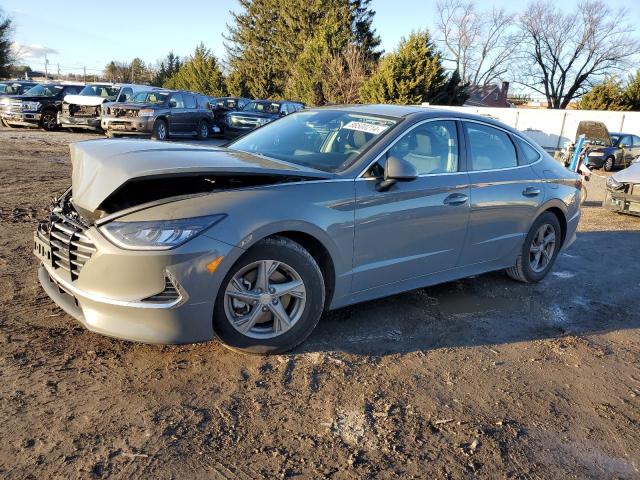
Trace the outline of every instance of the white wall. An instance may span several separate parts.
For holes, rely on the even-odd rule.
[[[602,121],[607,127],[610,132],[622,132],[640,135],[640,112],[620,112],[589,110],[564,110],[470,107],[456,107],[434,106],[432,108],[440,108],[492,117],[524,133],[544,148],[551,151],[561,148],[566,142],[574,140],[578,123],[583,120]]]

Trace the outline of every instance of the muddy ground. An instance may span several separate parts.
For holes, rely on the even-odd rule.
[[[0,136],[0,472],[1,478],[330,478],[640,478],[640,218],[616,215],[601,209],[604,178],[592,180],[577,242],[560,256],[551,276],[536,286],[515,283],[499,272],[399,295],[326,314],[309,340],[292,354],[269,357],[246,356],[226,350],[217,342],[184,346],[150,346],[109,339],[87,331],[56,307],[36,283],[36,261],[31,254],[31,236],[38,218],[44,217],[51,196],[69,185],[68,142],[96,136],[1,129]]]

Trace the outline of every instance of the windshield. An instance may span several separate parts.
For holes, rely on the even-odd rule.
[[[266,102],[267,101],[260,102],[256,101],[252,101],[244,107],[243,111],[251,111],[263,113],[278,113],[280,109],[280,103]]]
[[[228,109],[233,110],[237,108],[237,100],[235,99],[219,99],[216,104],[218,108],[224,109]]]
[[[63,86],[57,85],[36,85],[27,91],[24,95],[31,96],[42,96],[51,97],[56,96],[59,92],[63,90]]]
[[[164,103],[170,93],[164,92],[140,92],[133,96],[129,101],[135,103],[147,103],[160,104]]]
[[[119,89],[111,86],[101,85],[87,85],[80,91],[79,95],[86,96],[96,96],[108,99],[109,100],[115,100]]]
[[[616,135],[612,134],[610,136],[612,144],[615,145],[617,145],[618,141],[619,141],[621,136],[620,135]]]
[[[306,111],[287,116],[277,121],[255,130],[230,144],[229,148],[261,155],[328,172],[336,172],[345,168],[352,162],[367,148],[377,141],[383,133],[396,125],[397,120],[343,111],[327,110]]]

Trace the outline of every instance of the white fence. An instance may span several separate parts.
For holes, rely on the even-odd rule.
[[[554,151],[563,147],[566,142],[575,140],[575,135],[578,124],[581,120],[601,121],[605,124],[610,132],[622,132],[635,134],[640,136],[640,112],[621,112],[590,110],[563,110],[469,107],[448,107],[434,106],[434,108],[441,108],[486,116],[496,119],[524,133],[548,151]]]

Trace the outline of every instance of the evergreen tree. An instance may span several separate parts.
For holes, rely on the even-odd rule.
[[[578,103],[578,108],[586,110],[626,110],[628,109],[623,100],[623,88],[619,81],[614,77],[609,77],[602,82],[596,85],[588,92],[584,94]]]
[[[316,82],[312,85],[292,85],[291,77],[295,75],[293,70],[299,59],[306,65],[316,69],[307,73],[316,80],[323,74],[320,70],[330,55],[352,43],[362,48],[368,58],[376,59],[380,54],[376,50],[380,42],[371,25],[374,12],[369,8],[370,0],[239,0],[241,13],[233,13],[233,22],[226,37],[230,72],[229,79],[230,90],[237,94],[266,98],[279,98],[290,92],[312,92],[320,89]],[[317,98],[315,94],[305,93],[310,98]],[[297,81],[302,81],[298,69]]]
[[[361,100],[366,103],[381,103],[418,104],[425,102],[436,104],[451,104],[460,103],[460,99],[464,98],[464,87],[460,83],[459,74],[453,74],[448,80],[442,65],[440,55],[433,43],[428,32],[413,32],[407,39],[403,38],[398,47],[394,52],[382,58],[378,69],[363,86],[361,90]]]
[[[10,67],[13,60],[13,56],[11,46],[12,21],[10,17],[6,16],[0,8],[0,78],[5,77],[10,75]]]
[[[439,95],[430,102],[436,105],[462,106],[469,96],[466,90],[468,85],[463,83],[458,69],[455,69],[449,76],[445,84],[443,89]]]
[[[638,70],[635,75],[630,77],[627,85],[624,90],[622,94],[622,100],[624,104],[629,110],[636,111],[640,111],[640,70]]]
[[[167,57],[160,62],[160,64],[151,81],[152,85],[161,87],[163,84],[179,70],[181,66],[181,62],[179,56],[175,55],[173,51],[170,51],[167,55]]]
[[[222,71],[219,63],[215,56],[202,43],[197,46],[193,55],[186,61],[182,65],[179,70],[163,84],[167,88],[188,90],[214,96],[221,96],[226,95],[226,87]]]

